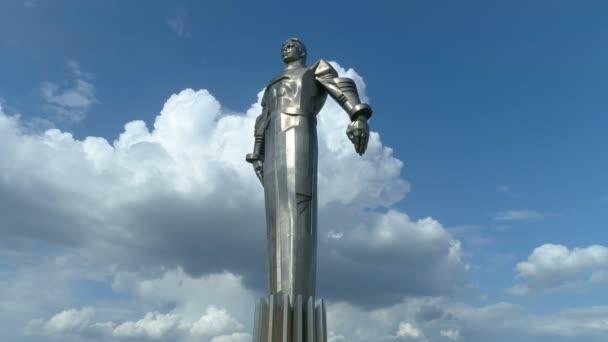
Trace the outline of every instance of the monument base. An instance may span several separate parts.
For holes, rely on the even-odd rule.
[[[322,299],[315,303],[315,297],[310,297],[304,300],[301,295],[296,296],[292,304],[288,295],[278,293],[261,298],[256,305],[254,323],[253,342],[327,342],[326,313],[325,304]]]

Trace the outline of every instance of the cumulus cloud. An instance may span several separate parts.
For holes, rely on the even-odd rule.
[[[57,334],[64,334],[67,332],[71,332],[79,330],[86,326],[88,323],[94,311],[90,308],[84,308],[79,310],[75,309],[71,309],[63,311],[55,315],[46,322],[44,323],[43,327],[44,331],[52,335]]]
[[[447,329],[445,330],[440,330],[440,335],[443,336],[447,337],[450,340],[455,341],[459,340],[460,336],[460,331],[456,329]]]
[[[422,336],[422,334],[420,330],[410,323],[402,322],[400,322],[396,336],[408,339],[417,339]]]
[[[546,215],[542,213],[536,211],[528,210],[508,210],[510,211],[505,211],[497,213],[494,220],[503,221],[530,221],[539,220],[543,219]]]
[[[207,309],[206,314],[193,324],[190,330],[190,333],[195,336],[204,335],[216,335],[227,330],[241,329],[242,325],[228,314],[226,310],[222,309],[218,309],[212,306]]]
[[[243,155],[251,150],[253,123],[260,109],[259,100],[244,114],[226,115],[218,101],[207,91],[187,89],[170,97],[151,127],[142,121],[126,122],[124,131],[113,142],[99,136],[76,140],[70,133],[52,129],[40,134],[28,132],[18,118],[5,115],[0,108],[0,220],[0,255],[11,265],[0,273],[0,330],[16,341],[13,327],[29,321],[26,331],[49,340],[78,341],[137,340],[235,342],[250,340],[254,299],[266,290],[265,243],[262,189]],[[444,298],[457,283],[463,267],[460,244],[433,218],[413,219],[393,207],[410,189],[401,176],[403,163],[394,157],[390,148],[383,145],[378,133],[371,134],[369,149],[363,158],[357,156],[343,133],[349,119],[331,100],[319,116],[320,183],[319,295],[328,298],[329,341],[393,341],[397,338],[436,341],[555,341],[602,341],[607,332],[608,308],[604,306],[568,310],[537,316],[510,302],[475,307]],[[87,102],[58,88],[49,93],[54,102],[80,107]],[[82,284],[113,299],[82,304]],[[353,76],[360,90],[366,90],[362,79],[351,69],[345,70],[336,65],[341,75]],[[519,272],[532,282],[542,274],[525,267]],[[606,275],[597,265],[589,278],[601,283]],[[74,65],[70,69],[77,79],[91,77]],[[36,250],[36,258],[27,256]]]
[[[169,97],[151,127],[139,120],[126,123],[123,131],[113,142],[101,137],[74,138],[70,133],[53,128],[39,134],[28,131],[18,117],[5,115],[0,108],[0,185],[1,217],[0,252],[18,264],[26,254],[45,246],[34,262],[42,265],[20,266],[16,271],[0,275],[0,282],[11,290],[0,293],[0,305],[13,310],[23,301],[28,311],[10,319],[22,319],[42,309],[45,315],[38,332],[49,333],[43,328],[56,314],[83,313],[74,308],[83,306],[74,294],[79,283],[90,283],[112,294],[133,296],[141,306],[124,300],[109,307],[97,307],[81,331],[95,337],[181,339],[196,335],[218,340],[245,340],[255,298],[266,291],[267,283],[265,230],[262,189],[244,155],[252,148],[254,121],[260,110],[259,98],[246,113],[226,115],[220,103],[206,90],[187,89]],[[382,142],[378,133],[372,132],[367,153],[359,157],[345,135],[348,116],[330,100],[319,116],[319,295],[333,301],[350,302],[369,309],[397,301],[406,296],[448,294],[458,283],[462,267],[460,243],[451,237],[439,222],[431,218],[415,220],[391,207],[405,196],[410,186],[401,177],[402,164]],[[74,89],[47,89],[49,103],[65,108],[88,108],[93,100]],[[41,283],[50,278],[56,284],[56,295],[43,298],[44,308],[35,305],[41,294],[23,284]],[[362,92],[366,88],[360,76],[335,64],[340,74],[352,77]],[[76,79],[91,78],[74,63],[69,65]],[[63,278],[42,275],[53,270],[70,273]],[[47,271],[42,266],[54,260],[58,263]],[[32,294],[32,300],[22,300],[25,293]],[[394,337],[397,326],[389,327]]]
[[[118,138],[112,142],[100,137],[89,137],[78,141],[70,133],[52,129],[40,134],[26,134],[17,117],[0,116],[1,150],[6,161],[0,167],[0,195],[6,204],[0,211],[9,228],[1,233],[6,237],[37,240],[78,249],[90,261],[100,260],[124,270],[140,270],[162,266],[172,268],[179,266],[190,275],[199,276],[228,270],[242,276],[246,285],[260,292],[266,287],[265,227],[263,213],[263,191],[243,156],[251,149],[254,119],[259,112],[259,100],[246,114],[230,115],[223,113],[219,103],[208,91],[187,89],[168,98],[151,131],[143,121],[130,121]],[[319,116],[319,181],[320,235],[325,236],[330,229],[341,234],[341,239],[320,239],[319,289],[330,298],[339,296],[344,300],[357,300],[366,305],[381,305],[376,300],[382,297],[385,302],[410,294],[434,295],[446,292],[455,284],[462,268],[459,242],[451,238],[440,223],[430,218],[414,221],[402,212],[391,210],[385,213],[373,212],[374,208],[389,207],[404,197],[409,185],[401,177],[402,162],[393,157],[391,149],[382,145],[379,134],[371,134],[368,151],[363,158],[356,155],[344,132],[349,119],[335,103],[329,102]],[[345,70],[336,65],[341,74],[353,77],[363,91],[366,85],[352,69]],[[389,285],[375,284],[372,278],[394,279]],[[361,274],[367,274],[367,280],[361,279]]]
[[[128,303],[120,303],[127,315],[101,308],[68,309],[53,315],[48,319],[35,319],[28,322],[27,329],[28,334],[52,337],[66,337],[66,336],[104,340],[110,339],[132,341],[157,340],[170,341],[241,341],[249,336],[242,321],[249,324],[252,317],[251,307],[255,297],[248,289],[244,288],[240,278],[229,273],[212,275],[194,279],[180,270],[171,270],[161,275],[145,277],[134,273],[113,275],[113,287],[119,293],[128,294],[136,298],[140,305],[134,306]],[[139,312],[149,307],[162,308],[168,306],[173,308],[162,312],[156,310],[147,312],[142,316],[137,316]]]
[[[438,221],[429,218],[413,221],[406,214],[393,210],[381,214],[366,213],[372,220],[366,224],[354,222],[348,230],[343,228],[339,233],[333,232],[321,246],[327,248],[319,254],[327,261],[319,266],[322,274],[335,273],[329,280],[319,279],[321,291],[331,294],[332,298],[347,300],[363,305],[387,305],[399,300],[404,293],[415,295],[435,295],[449,293],[459,282],[463,266],[460,242],[452,238]],[[368,287],[352,286],[365,281],[364,277],[368,279],[391,279],[391,281],[376,282],[373,286],[379,290],[370,291]]]
[[[96,96],[96,88],[92,82],[93,78],[93,74],[86,71],[82,70],[77,62],[72,60],[66,64],[73,78],[64,85],[59,85],[50,81],[43,82],[40,89],[41,95],[45,101],[45,105],[58,120],[67,123],[73,123],[83,120],[90,109],[97,101]]]
[[[143,341],[152,340],[173,341],[177,340],[184,341],[241,341],[251,336],[244,332],[231,332],[242,329],[242,325],[236,321],[223,310],[218,310],[214,308],[209,308],[206,314],[194,323],[184,321],[182,317],[174,313],[163,314],[158,312],[147,312],[142,319],[134,321],[126,321],[118,324],[111,321],[103,322],[91,322],[90,319],[93,313],[92,309],[84,310],[69,309],[57,314],[47,321],[37,320],[30,321],[28,325],[28,332],[32,335],[55,337],[63,337],[70,336],[78,338],[92,338],[100,340],[112,339],[130,341]]]
[[[137,338],[158,339],[164,336],[169,330],[174,329],[177,325],[178,317],[174,314],[161,314],[157,312],[146,313],[145,317],[135,322],[129,321],[118,325],[113,331],[113,335],[117,337]]]
[[[532,314],[520,306],[504,302],[483,306],[473,306],[442,297],[405,299],[400,303],[381,308],[368,310],[352,306],[346,303],[329,303],[328,308],[328,322],[329,336],[339,336],[335,341],[393,341],[397,339],[408,341],[457,341],[478,342],[487,341],[504,342],[516,340],[529,342],[570,341],[603,341],[608,328],[603,322],[608,318],[608,307],[602,306],[590,308],[565,310],[550,314],[540,315]],[[429,316],[420,317],[419,312],[428,310],[429,307],[435,312]]]
[[[246,333],[233,333],[233,334],[217,336],[212,339],[211,342],[247,342],[251,340],[251,335],[250,335]]]
[[[480,342],[485,341],[506,342],[515,339],[526,342],[577,341],[601,342],[608,331],[605,322],[608,318],[608,306],[564,310],[549,314],[532,314],[520,306],[504,302],[477,307],[442,297],[405,298],[399,303],[379,308],[367,309],[344,302],[328,302],[328,333],[330,341],[376,341],[385,342],[398,340],[411,341],[457,341]],[[180,271],[169,271],[163,275],[148,277],[133,274],[121,276],[121,290],[134,294],[141,302],[158,306],[156,293],[168,292],[167,296],[161,298],[163,302],[174,302],[174,307],[164,312],[150,311],[138,317],[109,320],[107,316],[98,308],[70,309],[51,315],[47,320],[39,319],[29,323],[32,333],[54,339],[81,341],[91,340],[142,341],[146,340],[198,342],[239,342],[251,339],[253,294],[233,275],[221,274],[195,279]],[[228,304],[220,308],[214,304],[214,300]],[[52,330],[44,329],[48,326],[57,327]],[[251,299],[243,301],[244,296]]]
[[[524,295],[550,289],[558,289],[582,282],[593,285],[603,283],[608,267],[608,246],[594,245],[584,248],[577,248],[569,249],[564,245],[545,244],[534,249],[527,261],[519,262],[516,266],[517,278],[524,279],[526,283],[518,284],[508,290],[513,295]]]

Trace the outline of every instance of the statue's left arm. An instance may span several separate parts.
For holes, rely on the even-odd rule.
[[[320,60],[313,66],[317,80],[329,94],[349,115],[351,122],[348,126],[346,132],[348,137],[354,145],[356,152],[361,155],[365,152],[369,138],[369,131],[368,120],[372,114],[372,110],[369,105],[361,102],[355,83],[351,78],[339,77],[336,71],[330,64],[323,60]]]

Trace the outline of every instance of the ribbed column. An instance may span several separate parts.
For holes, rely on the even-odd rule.
[[[254,320],[253,342],[327,342],[326,313],[325,304],[323,300],[316,302],[314,297],[310,297],[305,301],[301,295],[296,296],[293,303],[290,303],[289,296],[279,293],[262,298],[257,302]]]

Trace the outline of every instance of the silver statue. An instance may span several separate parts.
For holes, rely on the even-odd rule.
[[[303,43],[294,37],[282,44],[281,54],[286,67],[267,85],[262,101],[262,112],[256,121],[253,153],[247,155],[246,160],[253,165],[255,173],[264,185],[269,259],[270,298],[258,304],[256,311],[256,329],[254,341],[296,341],[303,337],[296,332],[298,326],[314,330],[317,342],[325,341],[324,304],[315,305],[317,225],[317,145],[316,116],[322,108],[328,94],[337,101],[350,117],[351,121],[346,130],[346,134],[353,144],[356,152],[361,155],[366,151],[369,135],[368,120],[372,113],[370,106],[361,102],[354,81],[348,78],[339,77],[335,69],[323,59],[309,66],[305,65],[307,52]],[[303,316],[303,321],[289,318],[292,311],[294,317]],[[293,322],[286,325],[276,323],[282,320]],[[316,327],[308,325],[320,319]],[[279,318],[278,311],[287,316]]]

